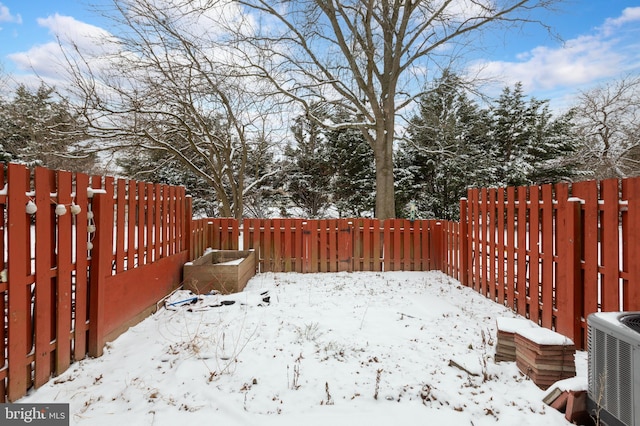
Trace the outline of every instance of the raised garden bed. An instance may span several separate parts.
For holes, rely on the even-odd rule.
[[[256,265],[255,251],[251,250],[244,251],[230,250],[213,250],[195,260],[184,265],[183,270],[183,276],[184,288],[198,294],[204,294],[214,290],[224,294],[236,293],[242,291],[250,278],[255,275]]]

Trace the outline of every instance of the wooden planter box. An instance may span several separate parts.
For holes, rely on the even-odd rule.
[[[197,294],[204,294],[214,290],[218,291],[224,294],[236,293],[242,291],[251,277],[255,276],[256,264],[255,252],[251,250],[246,251],[228,250],[214,250],[183,266],[183,274],[184,289],[190,290]]]

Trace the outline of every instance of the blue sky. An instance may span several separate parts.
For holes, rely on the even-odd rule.
[[[488,39],[493,41],[489,50],[485,51],[473,64],[489,76],[500,78],[506,84],[523,83],[526,93],[561,104],[579,90],[585,90],[595,84],[630,73],[640,73],[640,0],[565,0],[556,12],[539,12],[536,17],[551,25],[564,40],[564,44],[550,36],[539,26],[528,26],[519,31],[512,32]],[[97,32],[108,24],[90,9],[89,3],[104,3],[104,0],[0,0],[0,61],[5,74],[24,76],[36,69],[47,66],[46,53],[56,48],[54,32],[63,30],[69,34],[85,34]]]

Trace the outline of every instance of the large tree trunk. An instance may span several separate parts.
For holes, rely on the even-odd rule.
[[[393,167],[393,141],[388,139],[393,139],[393,133],[390,135],[383,132],[378,132],[375,143],[374,149],[376,173],[376,200],[375,217],[382,220],[390,218],[395,218],[395,197]]]

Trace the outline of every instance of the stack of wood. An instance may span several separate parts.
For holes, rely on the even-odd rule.
[[[537,328],[522,328],[517,331],[514,339],[516,350],[516,363],[520,371],[529,377],[539,387],[544,390],[548,388],[557,381],[576,376],[575,361],[575,346],[572,340],[554,331],[539,327]]]
[[[497,339],[495,359],[496,362],[507,361],[516,361],[516,352],[515,335],[518,330],[525,328],[539,327],[528,319],[499,317],[496,321],[497,327]]]

